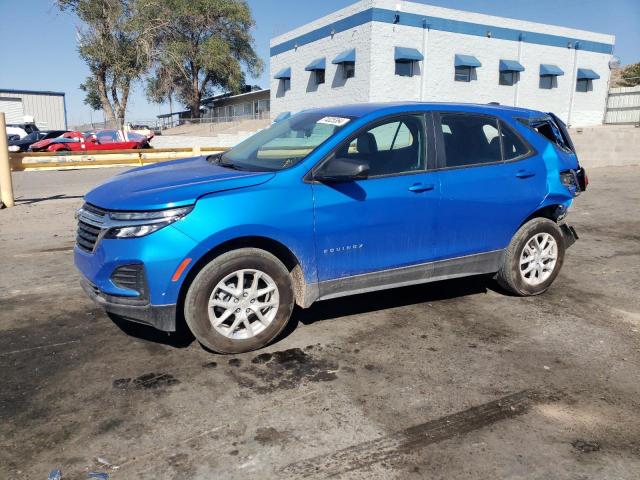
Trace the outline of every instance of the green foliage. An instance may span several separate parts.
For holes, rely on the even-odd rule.
[[[630,87],[640,85],[640,63],[637,63],[626,66],[623,70],[621,74],[621,82],[623,86]]]
[[[88,65],[91,73],[90,81],[83,84],[87,96],[85,102],[93,108],[96,104],[96,96],[109,121],[115,123],[123,124],[130,90],[132,82],[144,73],[148,66],[148,58],[143,47],[146,43],[137,29],[134,20],[137,0],[58,0],[59,7],[76,15],[83,22],[80,34],[79,54]]]
[[[84,83],[79,86],[80,89],[85,92],[85,96],[84,103],[89,106],[92,110],[97,111],[102,110],[102,104],[101,99],[99,94],[96,80],[92,77],[87,77]]]
[[[244,69],[252,76],[259,76],[264,66],[254,49],[251,30],[255,23],[245,0],[139,0],[137,22],[148,32],[153,32],[153,44],[150,49],[157,64],[153,78],[154,86],[171,85],[175,91],[177,98],[190,107],[193,117],[200,117],[200,100],[218,90],[239,92],[245,84]]]
[[[151,69],[152,73],[145,86],[146,97],[152,102],[161,103],[175,96],[190,108],[194,117],[200,117],[200,100],[218,90],[238,92],[245,86],[245,71],[254,78],[262,72],[263,63],[254,50],[251,31],[255,23],[250,10],[245,0],[57,0],[59,7],[76,15],[83,23],[79,48],[79,53],[89,67],[91,75],[81,87],[86,93],[85,103],[93,108],[100,105],[109,120],[123,124],[130,89],[133,82],[142,77]]]

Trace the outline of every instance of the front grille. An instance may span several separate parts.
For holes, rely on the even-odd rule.
[[[135,291],[142,297],[144,297],[146,293],[146,285],[144,272],[144,268],[142,264],[132,264],[118,267],[111,275],[111,280],[117,287]]]
[[[103,227],[107,212],[89,204],[85,204],[78,212],[78,221],[76,241],[79,248],[87,252],[92,253],[103,232]]]

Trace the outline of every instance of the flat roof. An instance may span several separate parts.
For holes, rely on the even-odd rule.
[[[65,92],[43,91],[33,90],[11,89],[4,89],[0,88],[0,93],[21,94],[45,95],[58,96],[65,96]]]
[[[359,2],[271,39],[270,44],[270,56],[275,56],[297,48],[351,29],[361,25],[376,22],[397,25],[483,37],[487,37],[489,31],[492,38],[565,48],[578,45],[580,50],[612,54],[615,37],[611,35],[564,27],[440,7],[407,1],[402,3],[402,11],[398,10],[393,0],[370,0],[366,2]]]
[[[262,89],[258,90],[254,90],[249,92],[240,93],[242,94],[230,95],[229,93],[221,94],[210,97],[205,98],[201,100],[201,103],[207,103],[214,102],[218,100],[226,100],[233,99],[241,97],[254,95],[261,94],[270,94],[270,89]]]

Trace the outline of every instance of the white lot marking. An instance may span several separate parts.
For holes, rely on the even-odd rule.
[[[80,342],[80,340],[75,340],[66,342],[59,343],[46,345],[24,349],[11,351],[9,352],[0,353],[0,357],[15,354],[36,350],[56,347]]]
[[[48,292],[52,290],[60,288],[66,291],[73,290],[82,290],[79,284],[77,285],[70,285],[66,283],[55,283],[41,286],[36,286],[32,288],[11,290],[5,295],[0,294],[0,300],[7,299],[17,296],[27,294],[43,292]]]

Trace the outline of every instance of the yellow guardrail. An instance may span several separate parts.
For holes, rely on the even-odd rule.
[[[195,147],[191,148],[136,149],[132,150],[91,151],[75,152],[32,152],[10,153],[11,171],[19,171],[41,169],[56,169],[118,166],[138,166],[203,155],[207,155],[227,150],[227,147]]]

